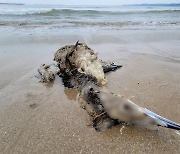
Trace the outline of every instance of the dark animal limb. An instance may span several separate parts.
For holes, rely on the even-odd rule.
[[[104,73],[109,73],[107,72],[115,71],[123,66],[121,65],[117,65],[113,63],[110,63],[102,62],[102,65]]]

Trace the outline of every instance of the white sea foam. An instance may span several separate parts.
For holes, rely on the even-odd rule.
[[[25,28],[29,26],[38,27],[59,28],[66,27],[93,27],[97,26],[101,27],[134,29],[147,27],[152,28],[159,28],[172,26],[175,28],[179,28],[180,24],[180,7],[172,7],[168,6],[164,7],[159,7],[153,6],[149,7],[145,6],[118,6],[114,7],[96,6],[57,6],[35,5],[0,5],[0,26],[10,26],[12,27],[17,26]]]

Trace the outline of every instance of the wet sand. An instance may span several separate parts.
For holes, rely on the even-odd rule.
[[[3,34],[0,39],[0,101],[0,153],[6,154],[13,153],[78,153],[176,153],[180,153],[180,136],[177,131],[169,129],[146,126],[129,126],[121,130],[122,126],[118,125],[110,130],[102,132],[97,132],[92,128],[88,126],[89,118],[85,111],[80,108],[76,98],[77,92],[63,87],[61,80],[58,76],[54,83],[47,85],[39,82],[34,76],[37,72],[38,66],[43,63],[51,63],[55,52],[60,47],[67,44],[72,44],[78,40],[86,42],[92,48],[97,52],[99,57],[104,60],[113,60],[117,63],[122,64],[123,68],[107,75],[108,82],[107,87],[109,91],[123,95],[138,104],[180,124],[180,106],[179,102],[180,98],[180,46],[180,31],[163,31],[126,31],[104,34],[104,33],[84,35],[47,35],[41,36],[35,35],[27,35]]]

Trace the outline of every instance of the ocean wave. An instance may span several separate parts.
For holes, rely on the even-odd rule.
[[[32,14],[33,15],[51,16],[58,15],[77,15],[75,14],[82,15],[124,15],[128,14],[126,15],[133,14],[149,14],[166,13],[180,13],[180,10],[145,10],[147,11],[143,10],[133,11],[134,10],[128,11],[106,11],[90,10],[81,10],[65,9],[58,10],[56,9],[52,9],[52,10],[45,12],[40,12]]]
[[[0,21],[0,26],[8,26],[23,27],[34,26],[43,27],[48,26],[53,28],[54,27],[88,27],[94,27],[98,26],[103,27],[117,27],[134,26],[174,26],[172,25],[176,26],[180,25],[180,22],[157,22],[153,21],[145,22],[137,22],[139,21],[134,22],[130,21],[118,22],[90,22],[74,21],[70,21],[52,22],[38,21],[30,22],[26,22],[14,21],[10,22],[4,21]]]
[[[112,27],[117,27],[132,26],[165,26],[176,25],[180,25],[180,22],[156,22],[152,21],[148,22],[136,22],[138,21],[134,22],[130,21],[122,22],[82,22],[76,21],[78,22],[68,22],[66,23],[72,24],[76,26],[83,26],[81,27],[88,26],[97,26]]]
[[[80,10],[66,9],[59,9],[61,10],[57,9],[52,9],[52,10],[45,12],[35,13],[32,15],[41,15],[46,16],[61,15],[76,14],[92,14],[97,15],[95,14],[104,13],[102,12],[106,13],[105,12],[107,13],[107,11],[103,11],[103,12],[102,11],[90,10]]]
[[[0,15],[18,15],[16,16],[23,15],[28,15],[45,16],[50,16],[67,15],[118,15],[141,14],[151,14],[168,13],[180,13],[180,11],[179,9],[161,10],[126,10],[116,11],[118,10],[113,11],[99,10],[85,10],[79,9],[81,10],[73,9],[48,9],[42,10],[36,9],[34,10],[0,10]]]

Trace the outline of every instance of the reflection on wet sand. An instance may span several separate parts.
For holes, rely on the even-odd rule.
[[[64,88],[64,92],[68,99],[71,100],[76,101],[77,100],[78,92],[77,90],[73,89]]]

